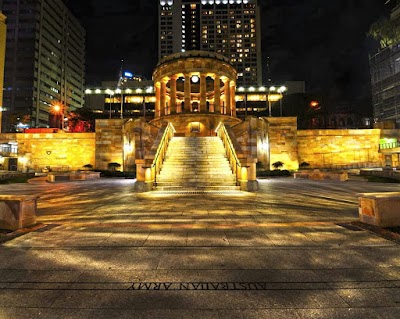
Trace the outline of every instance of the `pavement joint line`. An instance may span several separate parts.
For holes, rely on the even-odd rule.
[[[164,291],[168,290],[197,291],[258,291],[262,290],[267,291],[281,290],[286,291],[297,291],[312,290],[316,291],[347,290],[362,290],[385,289],[398,288],[394,286],[389,287],[384,284],[367,287],[336,287],[340,284],[352,284],[383,283],[387,281],[376,281],[354,282],[343,281],[339,282],[319,281],[278,282],[270,281],[179,281],[134,281],[102,282],[26,282],[21,281],[15,282],[8,282],[9,286],[1,289],[4,290],[13,290],[17,291],[21,290],[38,291],[42,290],[47,291],[55,291],[106,290],[139,290],[152,291],[157,290]],[[18,285],[32,285],[29,287],[23,287]],[[305,285],[302,287],[297,287],[300,285]],[[49,286],[45,288],[39,286]]]

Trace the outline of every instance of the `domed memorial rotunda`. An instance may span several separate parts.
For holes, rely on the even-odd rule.
[[[143,190],[159,189],[168,190],[194,189],[199,190],[222,190],[230,189],[253,190],[257,188],[255,172],[256,154],[252,154],[251,141],[257,137],[249,131],[249,123],[243,122],[236,117],[236,107],[235,96],[237,72],[228,59],[217,53],[198,51],[189,51],[164,57],[158,64],[153,74],[156,97],[154,119],[148,123],[140,122],[141,127],[132,130],[140,133],[139,145],[143,145],[143,133],[152,131],[147,126],[160,129],[149,152],[143,152],[141,158],[136,155],[137,187]]]
[[[159,62],[153,74],[156,95],[155,118],[152,122],[155,124],[161,121],[168,121],[173,123],[176,130],[181,134],[184,127],[185,135],[190,135],[190,129],[203,136],[210,134],[209,130],[213,130],[220,121],[240,122],[236,117],[235,95],[237,72],[225,57],[219,54],[200,51],[187,51],[189,52],[174,54],[166,57]],[[198,126],[189,123],[201,123],[200,132],[198,132]]]

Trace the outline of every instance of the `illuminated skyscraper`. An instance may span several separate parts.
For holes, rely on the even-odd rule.
[[[34,0],[30,1],[14,0],[0,0],[0,8],[7,17],[7,40],[4,81],[4,108],[3,117],[9,126],[2,131],[12,130],[13,119],[17,117],[30,117],[32,126],[41,127],[48,125],[52,105],[57,103],[63,105],[66,110],[73,110],[83,106],[84,98],[85,31],[85,30],[68,9],[62,0]]]
[[[170,54],[191,50],[202,50],[220,53],[228,58],[238,71],[238,85],[260,85],[262,81],[261,58],[261,46],[260,27],[259,8],[256,0],[159,0],[159,59]]]

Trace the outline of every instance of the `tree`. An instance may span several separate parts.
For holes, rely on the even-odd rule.
[[[10,125],[11,123],[11,130],[12,132],[16,132],[19,130],[18,126],[20,123],[24,125],[29,124],[31,120],[30,115],[19,113],[12,113],[9,115],[8,122]]]
[[[91,109],[87,108],[83,108],[77,109],[68,113],[68,121],[69,131],[72,132],[87,132],[94,131],[95,127],[95,120],[97,116]]]
[[[382,18],[372,24],[369,30],[368,35],[380,42],[380,45],[382,49],[390,46],[396,43],[400,42],[400,28],[398,24],[393,20],[386,18]]]

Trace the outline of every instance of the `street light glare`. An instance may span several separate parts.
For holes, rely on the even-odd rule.
[[[287,87],[285,86],[281,86],[278,90],[278,92],[282,93],[286,91],[287,89]]]

